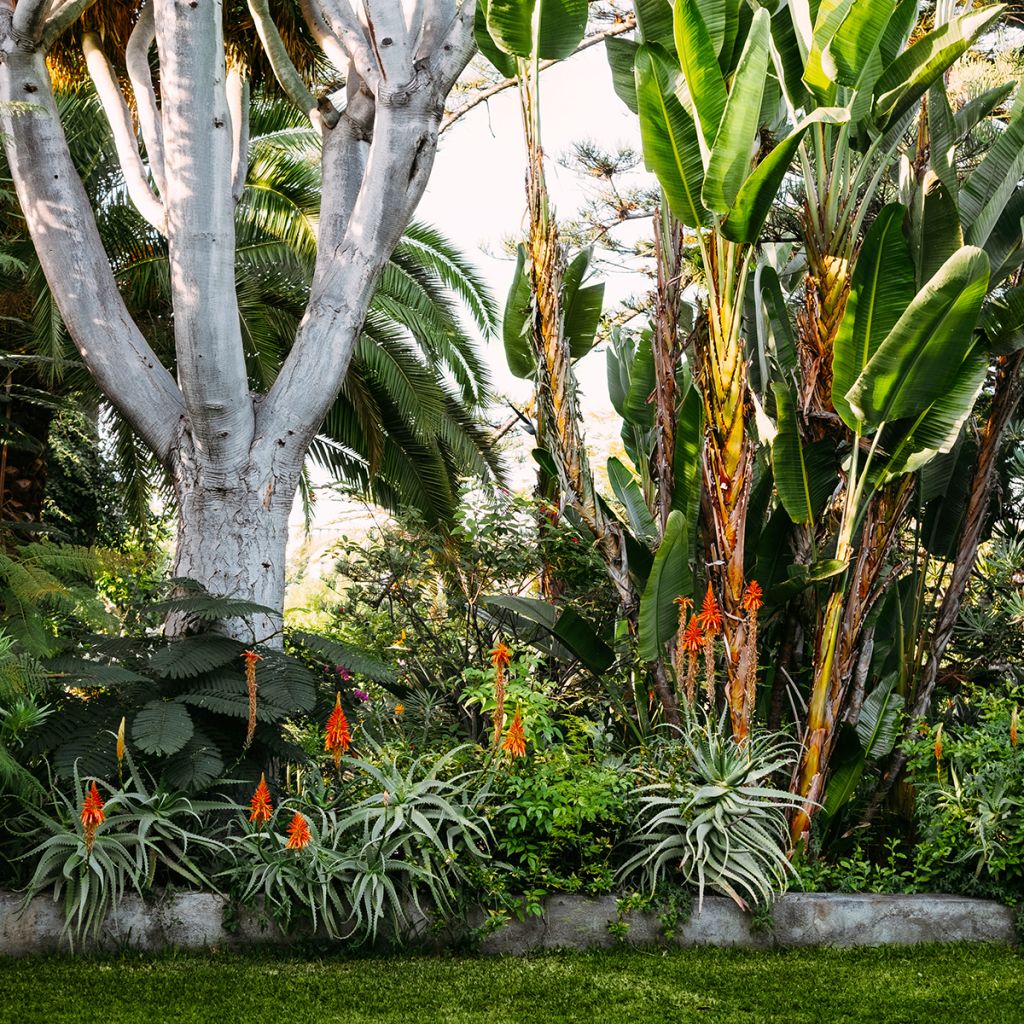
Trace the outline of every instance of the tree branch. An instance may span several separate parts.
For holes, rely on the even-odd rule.
[[[100,47],[98,36],[88,32],[83,38],[82,48],[88,70],[112,132],[119,163],[123,172],[129,197],[140,214],[159,232],[166,235],[166,218],[163,205],[150,186],[139,151],[129,109],[108,60]]]
[[[318,5],[317,0],[300,0],[299,4],[301,12],[310,30],[324,54],[340,73],[348,67],[350,58],[347,52],[332,33]]]
[[[50,7],[50,0],[19,0],[15,8],[11,25],[12,32],[18,45],[22,45],[27,41],[37,45],[41,42],[45,23]]]
[[[164,198],[168,227],[169,261],[178,375],[189,414],[191,432],[207,487],[236,485],[240,471],[248,462],[254,419],[236,299],[234,205],[232,197],[233,134],[225,87],[226,73],[220,4],[155,0],[154,15],[161,73],[161,118],[164,132],[167,191]]]
[[[474,108],[505,91],[516,86],[517,81],[515,77],[500,80],[477,94],[459,109],[446,114],[439,129],[442,134]],[[607,39],[628,33],[636,29],[635,16],[629,16],[625,21],[584,39],[571,56],[574,56]],[[561,62],[556,60],[540,61],[540,70],[543,71]]]
[[[381,68],[371,48],[366,34],[346,0],[311,0],[318,5],[323,18],[331,33],[345,51],[360,77],[376,95],[381,79]]]
[[[231,191],[233,202],[237,205],[243,194],[248,172],[249,120],[250,89],[248,79],[243,75],[241,67],[235,66],[228,73],[226,81],[226,93],[232,128],[232,140]]]
[[[96,0],[63,0],[63,2],[53,5],[44,27],[42,38],[42,47],[44,51],[48,51],[56,40],[81,17],[84,12],[96,2]]]
[[[0,40],[6,53],[0,67],[0,120],[11,173],[23,213],[43,270],[71,336],[100,388],[162,462],[167,462],[185,409],[180,392],[129,316],[104,251],[89,202],[71,158],[53,99],[43,53],[23,52],[9,37]],[[27,93],[35,96],[38,106],[30,112],[19,110]]]
[[[267,0],[247,0],[250,13],[276,79],[291,102],[309,117],[310,121],[318,131],[322,130],[322,124],[330,115],[322,118],[318,103],[306,85],[291,59],[270,12]],[[338,112],[334,112],[335,120]]]
[[[149,61],[149,52],[155,40],[155,26],[152,2],[146,2],[141,9],[138,20],[129,38],[126,48],[126,67],[134,94],[140,129],[150,165],[150,170],[160,194],[166,194],[166,182],[164,170],[164,152],[162,128]]]

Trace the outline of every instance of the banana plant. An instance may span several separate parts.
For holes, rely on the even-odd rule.
[[[676,0],[667,34],[668,4],[649,1],[635,4],[641,42],[613,44],[608,53],[619,94],[639,115],[645,162],[658,178],[669,212],[691,235],[704,271],[705,295],[701,329],[696,332],[694,367],[704,409],[703,485],[712,537],[708,571],[723,603],[728,672],[726,692],[733,732],[741,741],[748,734],[751,703],[747,690],[756,659],[743,612],[745,519],[754,459],[748,421],[751,409],[743,332],[744,301],[758,237],[803,137],[813,124],[845,122],[849,114],[840,108],[818,107],[807,117],[793,120],[785,137],[762,155],[760,143],[765,109],[775,107],[779,88],[772,75],[772,18],[765,8]],[[626,59],[633,62],[632,88],[623,71]]]

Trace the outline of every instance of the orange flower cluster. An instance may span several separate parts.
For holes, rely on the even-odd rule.
[[[526,757],[526,740],[520,712],[518,707],[504,739],[503,750],[513,758]]]
[[[703,645],[705,660],[705,702],[712,711],[715,705],[715,684],[714,639],[722,629],[723,623],[722,613],[709,581],[700,612],[697,617],[697,623],[703,634]]]
[[[285,848],[298,850],[306,846],[311,840],[311,836],[307,820],[301,813],[296,812],[288,828],[288,840]]]
[[[698,616],[698,623],[701,629],[707,634],[716,635],[721,631],[723,622],[721,609],[713,592],[712,587],[709,581],[705,596],[702,603],[701,611]]]
[[[745,680],[745,702],[747,720],[753,717],[756,704],[756,680],[757,672],[758,612],[763,605],[763,591],[756,580],[751,580],[744,592],[741,605],[748,615],[748,630],[747,641],[750,653],[748,660],[747,676]]]
[[[332,754],[336,767],[340,766],[340,760],[351,744],[351,734],[348,722],[341,705],[339,691],[336,698],[336,704],[327,721],[324,750]]]
[[[243,749],[247,749],[252,741],[256,726],[257,696],[256,663],[263,658],[253,650],[245,650],[241,656],[245,662],[245,670],[248,695],[248,714],[247,731]]]
[[[105,821],[104,804],[94,780],[84,799],[81,812],[81,817],[86,845],[89,851],[92,849],[97,828]]]
[[[491,653],[491,662],[494,669],[495,707],[493,714],[493,743],[497,749],[504,726],[505,714],[506,674],[511,661],[511,651],[502,640]]]
[[[272,817],[272,809],[271,796],[265,778],[265,774],[261,774],[261,779],[250,801],[250,812],[249,821],[258,827],[267,822]]]

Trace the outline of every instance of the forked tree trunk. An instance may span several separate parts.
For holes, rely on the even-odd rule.
[[[283,608],[285,589],[285,562],[289,514],[296,487],[295,481],[270,476],[251,466],[229,487],[205,487],[196,463],[179,459],[175,482],[178,511],[177,532],[172,575],[201,583],[211,593],[233,596],[277,610]],[[230,632],[249,643],[277,642],[280,632],[280,616],[256,614],[234,622]],[[188,626],[186,621],[173,617],[167,622],[167,631],[172,634]]]
[[[234,205],[240,197],[247,165],[247,91],[237,68],[226,70],[221,0],[145,0],[124,56],[149,164],[143,163],[129,103],[96,35],[83,39],[86,62],[112,129],[129,196],[143,217],[168,240],[178,380],[162,365],[127,312],[99,237],[93,212],[68,150],[45,63],[47,48],[91,5],[91,1],[0,0],[0,124],[17,193],[40,263],[71,336],[101,388],[173,477],[180,516],[174,573],[201,583],[212,592],[255,601],[274,613],[221,623],[222,630],[243,640],[279,642],[288,518],[305,453],[341,388],[380,274],[415,210],[430,175],[445,98],[474,51],[475,0],[363,0],[359,18],[348,0],[317,0],[300,4],[309,29],[347,82],[347,103],[339,110],[328,97],[313,102],[263,1],[248,4],[271,66],[283,88],[323,134],[322,191],[317,254],[309,302],[289,354],[266,395],[250,393],[235,293]],[[151,82],[150,53],[155,42],[159,90]],[[172,633],[184,625],[172,617],[167,626]]]

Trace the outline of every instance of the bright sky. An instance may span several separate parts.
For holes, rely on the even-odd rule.
[[[442,135],[432,177],[416,216],[438,227],[473,260],[503,305],[514,265],[504,254],[503,240],[525,231],[524,149],[517,91],[511,88],[474,109]],[[548,158],[547,179],[558,216],[570,220],[587,199],[587,181],[556,162],[576,141],[590,139],[611,152],[624,145],[640,150],[638,120],[614,94],[603,45],[598,45],[541,74],[542,138]],[[585,412],[608,409],[604,352],[596,352],[580,364],[582,403]],[[496,389],[520,401],[531,393],[530,384],[510,377],[500,341],[493,341],[486,347]],[[633,274],[606,276],[605,308],[645,286]]]

